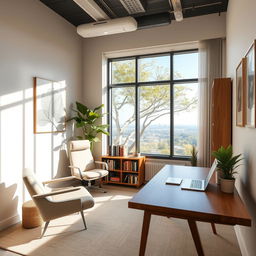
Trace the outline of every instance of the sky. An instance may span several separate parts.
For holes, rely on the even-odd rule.
[[[196,78],[198,77],[198,53],[189,53],[185,54],[183,53],[181,54],[175,54],[173,59],[174,65],[174,79],[179,79],[179,77],[175,77],[175,74],[178,73],[181,75],[181,79]],[[198,109],[194,109],[193,111],[178,113],[180,114],[175,114],[175,118],[174,125],[198,125]],[[161,66],[163,70],[170,70],[170,54],[165,56],[161,56],[150,58],[145,58],[139,59],[139,63],[146,63],[147,61],[151,62],[154,58],[154,65],[149,68],[154,68],[157,66]],[[130,106],[130,107],[123,109],[121,119],[124,121],[131,115],[134,110],[134,108]],[[153,124],[165,125],[169,125],[170,121],[168,115],[158,119]],[[191,96],[198,96],[198,84],[187,84],[191,89]]]
[[[174,63],[174,79],[180,79],[177,77],[175,77],[176,72],[180,74],[182,79],[194,78],[198,78],[198,53],[188,53],[186,54],[175,54],[174,57],[173,61]],[[196,108],[195,110],[187,112],[183,112],[175,115],[175,125],[197,125],[198,123],[198,111]],[[169,62],[170,64],[170,58],[169,56],[166,56],[162,57],[154,58],[157,67],[157,65],[158,65],[163,67],[163,69],[170,69]],[[170,124],[168,119],[165,115],[163,118],[159,118],[155,123],[156,124]],[[190,86],[192,90],[191,93],[195,97],[198,93],[198,85],[196,84],[192,84],[195,86]],[[146,60],[146,59],[142,60],[145,64]]]

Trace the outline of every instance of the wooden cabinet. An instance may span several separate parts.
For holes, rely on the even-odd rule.
[[[144,156],[136,157],[132,157],[112,156],[102,156],[102,161],[107,163],[108,164],[108,168],[109,174],[108,176],[104,178],[103,182],[106,184],[117,184],[134,186],[138,187],[142,185],[144,183],[145,179],[145,158]]]
[[[219,78],[214,80],[212,87],[211,96],[211,152],[216,150],[222,146],[226,147],[232,143],[232,83],[230,78]]]

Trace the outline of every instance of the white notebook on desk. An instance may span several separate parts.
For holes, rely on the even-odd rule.
[[[180,185],[182,181],[182,179],[180,178],[168,177],[166,181],[166,184],[169,185]]]

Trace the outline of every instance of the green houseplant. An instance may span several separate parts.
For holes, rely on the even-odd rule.
[[[198,151],[196,150],[196,146],[194,145],[192,145],[190,153],[191,155],[190,159],[191,165],[192,166],[197,166],[197,157]]]
[[[74,116],[67,120],[68,121],[74,120],[76,123],[76,127],[82,129],[82,136],[77,136],[78,139],[84,139],[89,140],[91,145],[91,150],[94,142],[97,142],[101,140],[97,137],[100,134],[110,135],[109,134],[107,130],[108,126],[107,124],[98,124],[100,118],[102,118],[104,114],[101,113],[102,107],[103,109],[104,104],[101,105],[93,109],[88,108],[88,107],[81,103],[77,102],[76,103],[76,109],[72,110],[77,114]]]
[[[241,154],[237,155],[233,155],[233,150],[231,145],[227,146],[229,147],[220,147],[216,152],[215,150],[212,154],[217,160],[217,167],[221,172],[220,182],[221,188],[222,191],[228,193],[233,193],[234,190],[235,176],[234,176],[237,172],[234,170],[239,166],[239,162],[242,160],[241,155]]]

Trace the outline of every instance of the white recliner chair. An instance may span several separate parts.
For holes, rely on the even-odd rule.
[[[71,173],[74,178],[81,180],[82,186],[88,186],[88,188],[92,187],[91,185],[91,181],[95,180],[99,180],[99,188],[101,189],[101,184],[102,178],[108,175],[108,167],[107,163],[98,161],[94,161],[90,148],[90,144],[89,140],[76,140],[74,141],[70,141],[69,144],[69,153]],[[107,191],[101,190],[105,192]]]
[[[31,196],[39,211],[41,216],[45,222],[45,226],[43,231],[41,237],[43,236],[51,220],[68,215],[78,212],[80,212],[82,217],[85,229],[87,229],[85,220],[83,210],[88,209],[94,206],[94,200],[90,193],[83,187],[75,187],[62,189],[55,191],[51,191],[44,187],[42,183],[38,181],[34,173],[29,169],[24,169],[23,174],[23,180],[27,189]],[[44,184],[63,181],[70,179],[70,177],[63,178],[57,179],[50,181],[44,182]],[[65,194],[65,197],[62,195]]]

